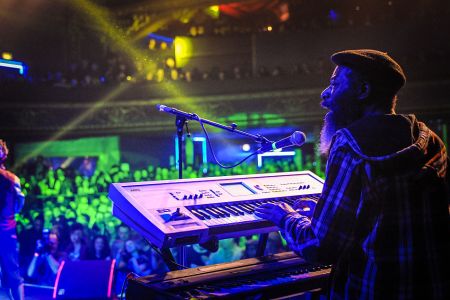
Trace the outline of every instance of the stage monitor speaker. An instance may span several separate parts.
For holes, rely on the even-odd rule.
[[[55,282],[53,293],[53,299],[110,299],[113,279],[115,260],[86,260],[84,261],[63,261],[59,268]]]

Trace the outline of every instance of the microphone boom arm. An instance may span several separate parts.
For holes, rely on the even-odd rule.
[[[254,141],[263,145],[274,142],[269,140],[263,136],[259,134],[256,135],[237,129],[237,125],[234,123],[230,125],[225,125],[206,119],[201,118],[197,114],[185,112],[174,108],[169,107],[164,105],[158,104],[157,108],[159,111],[175,115],[176,116],[185,118],[189,120],[197,121],[197,122],[205,124],[231,132],[235,132],[236,133],[250,138],[254,140]]]

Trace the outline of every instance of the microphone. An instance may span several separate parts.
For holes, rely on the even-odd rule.
[[[179,115],[187,117],[192,117],[194,114],[182,111],[175,108],[160,104],[157,104],[156,107],[160,112],[164,112],[176,115]]]
[[[174,113],[172,112],[176,110],[176,109],[169,107],[165,105],[159,104],[156,105],[157,110],[162,111],[160,112]]]
[[[175,108],[160,104],[157,104],[156,107],[160,112],[163,112],[186,118],[192,120],[198,120],[198,116],[195,114],[182,111]]]
[[[305,143],[306,139],[306,137],[304,133],[300,131],[295,131],[292,135],[275,142],[264,144],[257,152],[262,153],[275,150],[280,149],[291,146],[301,146]]]

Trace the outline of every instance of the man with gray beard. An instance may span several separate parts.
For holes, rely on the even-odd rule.
[[[270,220],[278,226],[292,249],[309,261],[329,263],[334,264],[329,293],[329,299],[424,299],[448,299],[449,234],[448,187],[446,183],[447,169],[447,152],[440,138],[413,115],[397,115],[395,111],[398,90],[405,84],[406,78],[400,65],[387,54],[376,50],[361,49],[337,52],[330,58],[336,65],[328,87],[322,93],[322,106],[328,110],[321,133],[320,150],[328,157],[325,183],[311,219],[301,214],[286,204],[263,204],[255,212],[259,217]]]

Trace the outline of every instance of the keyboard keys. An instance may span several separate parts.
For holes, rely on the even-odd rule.
[[[210,209],[212,208],[206,207],[202,209],[204,211],[210,215],[210,216],[214,218],[218,218],[220,217],[220,213],[219,215],[215,210]]]
[[[202,214],[197,211],[193,209],[191,210],[190,210],[192,214],[193,214],[198,218],[201,220],[205,220],[206,218],[206,217],[202,215]]]
[[[296,267],[278,271],[254,275],[239,276],[205,284],[201,284],[196,287],[189,288],[190,290],[194,289],[199,295],[210,296],[218,296],[237,295],[241,294],[245,299],[244,294],[252,291],[261,291],[261,288],[265,288],[269,286],[278,286],[280,288],[286,284],[290,284],[309,278],[313,278],[319,275],[322,269],[324,274],[330,272],[325,270],[331,266],[305,265],[301,265]]]
[[[240,214],[236,211],[231,208],[232,207],[226,206],[222,206],[223,209],[227,211],[234,216],[239,216]]]
[[[265,199],[235,202],[219,203],[200,205],[188,208],[194,216],[201,220],[208,226],[220,226],[224,225],[255,221],[260,221],[261,219],[254,214],[254,211],[261,205],[266,203],[277,204],[284,202],[292,206],[297,201],[304,199],[319,199],[320,195],[306,195],[299,197],[286,197]]]

